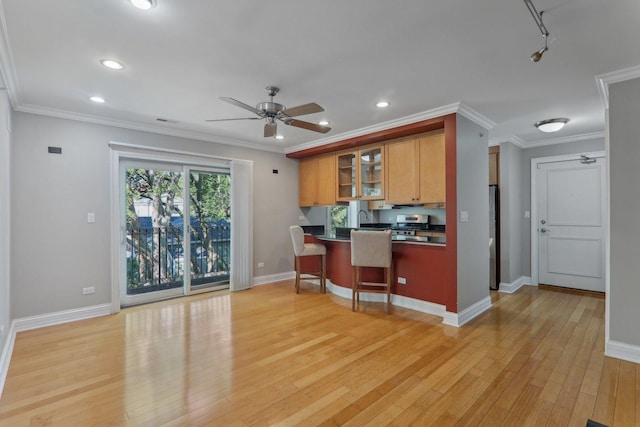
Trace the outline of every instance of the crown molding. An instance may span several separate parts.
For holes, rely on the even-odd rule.
[[[484,116],[475,110],[463,103],[459,103],[457,113],[462,115],[471,120],[477,124],[488,130],[493,129],[497,124]]]
[[[50,108],[31,105],[20,105],[16,111],[71,120],[115,127],[158,134],[195,140],[216,143],[238,147],[278,153],[285,153],[282,146],[275,147],[271,146],[257,144],[245,141],[219,137],[203,133],[176,129],[165,128],[158,126],[143,124],[121,120],[111,119],[85,114]]]
[[[497,124],[466,105],[460,102],[450,104],[396,119],[395,119],[343,133],[286,148],[285,153],[287,154],[321,146],[381,131],[443,116],[454,113],[460,114],[473,121],[486,129],[491,129]]]
[[[6,21],[2,3],[0,0],[0,73],[5,86],[8,93],[11,104],[14,110],[20,105],[20,100],[19,96],[17,79],[14,64],[12,52],[9,45]]]
[[[609,109],[609,97],[608,86],[611,84],[636,78],[640,78],[640,65],[630,67],[608,73],[597,75],[595,77],[599,93],[605,109]]]
[[[495,146],[499,145],[503,143],[511,143],[516,146],[522,149],[527,148],[524,140],[517,136],[512,135],[504,137],[500,138],[497,138],[489,140],[489,146]]]
[[[531,148],[543,146],[559,144],[599,139],[604,139],[605,135],[605,131],[597,131],[599,132],[585,133],[586,134],[573,135],[530,142],[525,143],[525,148]]]

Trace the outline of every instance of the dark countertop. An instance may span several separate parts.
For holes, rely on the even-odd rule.
[[[396,236],[392,236],[392,240],[394,243],[409,244],[423,245],[440,246],[446,246],[445,239],[444,237],[430,237],[428,241],[422,241],[412,240],[410,236]],[[316,235],[315,237],[321,240],[331,241],[350,242],[350,237],[337,236],[334,234],[327,235]]]

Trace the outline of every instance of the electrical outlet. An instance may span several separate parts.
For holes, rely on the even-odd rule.
[[[300,215],[299,217],[299,221],[304,221],[306,219],[304,215]]]
[[[95,294],[95,287],[84,287],[82,291],[83,295]]]
[[[264,268],[264,264],[265,266],[264,262],[259,262],[258,264],[257,262],[257,267],[260,268]]]
[[[406,285],[407,283],[406,278],[402,277],[398,277],[398,284],[401,284]]]

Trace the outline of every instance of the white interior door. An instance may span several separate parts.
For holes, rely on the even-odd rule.
[[[538,283],[601,292],[605,292],[605,264],[604,260],[605,248],[604,236],[605,222],[605,165],[604,158],[595,158],[588,161],[571,160],[537,164],[537,195]]]

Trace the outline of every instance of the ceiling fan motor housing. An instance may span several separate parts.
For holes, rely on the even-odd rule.
[[[284,111],[286,107],[281,104],[273,102],[261,102],[256,105],[256,109],[262,111],[268,116],[276,116],[280,112]]]

